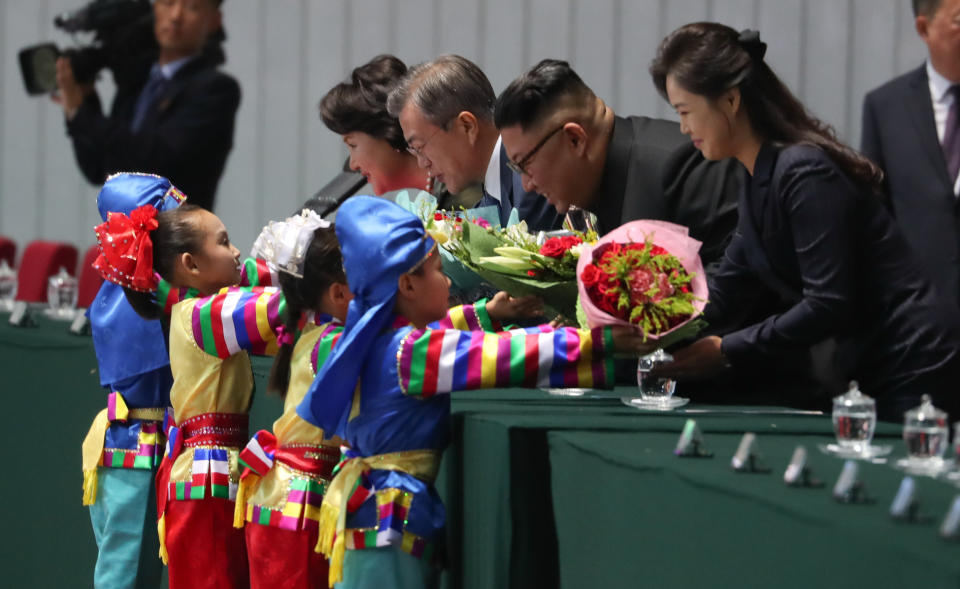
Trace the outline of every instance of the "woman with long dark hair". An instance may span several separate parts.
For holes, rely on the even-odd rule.
[[[960,314],[941,299],[882,203],[882,172],[868,160],[837,140],[831,128],[810,114],[763,60],[766,47],[755,31],[738,32],[718,23],[691,23],[665,37],[650,68],[655,85],[680,115],[682,129],[708,159],[737,158],[751,175],[740,197],[740,223],[710,290],[707,318],[719,324],[748,311],[760,301],[780,301],[779,311],[760,322],[724,335],[706,337],[675,353],[675,361],[659,373],[679,378],[711,375],[729,364],[748,370],[815,349],[811,369],[830,392],[839,392],[850,378],[858,380],[863,391],[877,399],[879,418],[896,421],[926,393],[957,417],[960,406],[954,387],[960,368]]]

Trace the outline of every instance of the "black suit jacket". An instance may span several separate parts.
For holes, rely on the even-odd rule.
[[[508,157],[505,148],[501,145],[499,156],[500,174],[500,191],[501,197],[500,202],[484,190],[483,196],[476,206],[498,206],[502,226],[506,226],[512,209],[517,208],[519,219],[526,222],[529,230],[533,232],[542,230],[547,231],[560,228],[563,219],[556,210],[543,196],[538,193],[527,191],[523,188],[521,178],[507,166]]]
[[[722,350],[737,367],[762,366],[773,359],[834,339],[837,350],[830,367],[837,380],[857,379],[866,393],[879,399],[878,413],[890,419],[902,419],[902,411],[918,404],[921,392],[932,393],[941,406],[955,412],[960,396],[954,380],[960,360],[960,310],[941,299],[879,197],[857,188],[821,149],[809,146],[777,147],[766,143],[760,151],[751,177],[741,196],[738,229],[711,284],[707,320],[743,312],[771,293],[777,293],[781,302],[779,313],[723,337]]]
[[[645,117],[619,117],[615,119],[600,189],[596,198],[588,209],[598,216],[598,232],[602,235],[629,221],[640,219],[663,220],[687,226],[692,236],[702,242],[701,257],[706,266],[719,260],[737,223],[737,197],[745,176],[743,168],[734,160],[707,161],[680,130],[679,123]]]
[[[89,95],[67,126],[77,161],[84,175],[91,183],[100,184],[111,174],[118,172],[148,172],[166,177],[187,195],[188,202],[212,209],[217,185],[233,143],[235,116],[240,102],[240,88],[235,79],[217,70],[212,61],[205,57],[197,57],[181,67],[150,107],[138,133],[133,133],[130,129],[136,103],[146,79],[146,71],[141,77],[142,82],[131,87],[118,89],[109,116],[104,116],[98,94]]]
[[[926,67],[922,66],[893,80],[869,93],[864,100],[862,134],[862,152],[882,168],[887,176],[885,181],[894,215],[907,239],[947,300],[960,304],[960,211],[937,135]]]

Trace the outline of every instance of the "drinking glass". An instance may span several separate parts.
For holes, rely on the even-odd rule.
[[[654,367],[674,361],[673,356],[661,349],[657,350],[638,359],[637,376],[640,397],[643,403],[668,404],[676,389],[676,381],[672,379],[652,377],[648,374]]]
[[[17,289],[17,276],[13,269],[9,266],[6,260],[0,260],[0,311],[8,311],[12,310],[13,305]]]
[[[71,318],[76,307],[78,294],[78,287],[77,280],[67,272],[62,266],[56,275],[50,277],[48,281],[47,298],[52,315],[61,318]]]

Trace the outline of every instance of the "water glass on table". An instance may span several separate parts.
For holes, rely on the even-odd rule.
[[[51,315],[59,319],[72,319],[75,313],[78,295],[78,281],[67,272],[65,268],[61,267],[58,273],[48,279],[47,298]]]
[[[662,349],[657,350],[638,359],[637,376],[640,398],[644,403],[653,404],[668,404],[676,388],[676,381],[670,378],[662,378],[652,377],[648,374],[653,368],[673,361],[673,356]]]
[[[8,312],[12,310],[17,288],[17,274],[8,264],[6,260],[0,260],[0,311],[6,311]]]

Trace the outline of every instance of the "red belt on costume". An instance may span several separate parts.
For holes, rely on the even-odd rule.
[[[202,499],[209,496],[234,499],[236,491],[236,483],[230,480],[229,448],[241,448],[247,440],[249,415],[245,414],[221,413],[206,413],[192,417],[169,429],[166,453],[158,471],[157,482],[158,512],[162,515],[167,500]],[[193,463],[190,481],[169,481],[172,466],[185,447],[190,448],[193,454]]]
[[[221,413],[205,413],[186,419],[177,426],[170,427],[168,432],[166,453],[157,472],[156,481],[159,536],[163,563],[167,564],[165,517],[167,502],[171,500],[200,500],[208,497],[232,500],[236,497],[237,483],[230,480],[230,449],[239,449],[247,441],[249,416],[245,414]],[[190,481],[170,482],[172,467],[184,447],[189,448],[193,458]]]
[[[195,416],[184,421],[176,428],[183,439],[183,445],[190,447],[207,446],[215,446],[242,447],[248,439],[248,433],[249,415],[245,413],[240,414],[228,413],[206,413]],[[173,439],[174,434],[172,430],[167,440]]]
[[[242,527],[245,521],[292,530],[316,528],[323,496],[340,457],[340,449],[316,444],[296,444],[277,446],[277,439],[270,431],[262,430],[257,432],[240,454],[239,461],[244,468],[237,496],[234,523],[235,527]],[[248,503],[248,499],[261,478],[273,468],[275,462],[279,462],[295,473],[289,484],[288,494],[284,503],[279,509]]]
[[[296,444],[277,446],[277,439],[271,431],[260,430],[250,440],[239,456],[239,461],[244,468],[243,477],[253,474],[263,477],[272,467],[276,460],[294,470],[321,479],[330,480],[334,469],[340,460],[340,448],[314,444]]]

